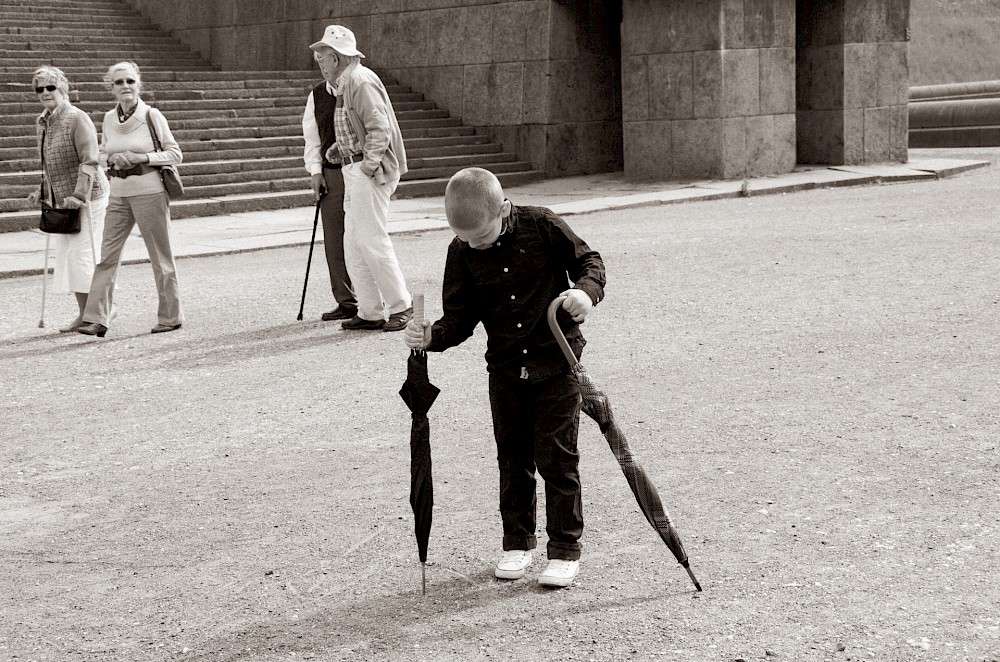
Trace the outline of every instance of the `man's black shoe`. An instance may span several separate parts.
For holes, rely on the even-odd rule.
[[[352,318],[357,315],[357,310],[358,309],[340,306],[333,310],[323,313],[321,319],[324,321],[347,320]]]
[[[347,320],[342,323],[342,328],[348,330],[380,330],[385,324],[385,320],[366,320],[356,316],[348,320]]]

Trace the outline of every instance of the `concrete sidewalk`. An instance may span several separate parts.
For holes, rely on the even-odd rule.
[[[717,181],[637,183],[626,181],[622,172],[546,180],[504,190],[513,203],[545,206],[562,216],[618,209],[693,201],[776,194],[817,188],[933,180],[990,165],[990,161],[940,158],[913,158],[908,163],[869,166],[803,167],[787,174],[734,181]],[[315,207],[300,208],[178,220],[172,224],[172,243],[177,257],[207,256],[305,244],[310,243]],[[0,233],[0,278],[39,274],[44,260],[45,235],[38,231]],[[442,197],[394,200],[390,204],[389,232],[394,234],[419,231],[447,229]],[[149,262],[145,247],[136,229],[126,244],[122,260],[126,264]],[[317,233],[317,243],[323,239],[321,223]]]

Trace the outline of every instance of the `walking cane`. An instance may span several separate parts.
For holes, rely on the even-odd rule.
[[[89,177],[89,184],[87,188],[87,193],[84,205],[89,228],[89,236],[92,252],[92,257],[95,267],[99,261],[96,250],[96,240],[94,234],[94,229],[93,216],[91,210],[91,197],[94,179],[98,170],[94,167],[83,163],[80,167],[81,171]]]
[[[38,328],[45,328],[44,318],[47,290],[47,275],[49,258],[50,240],[50,235],[46,233],[46,238],[42,276],[42,296],[40,320],[38,324]]]
[[[303,320],[303,314],[311,262],[318,222],[319,220],[321,203],[327,192],[323,189],[317,199],[314,220],[305,276],[299,312],[297,318],[298,321]]]

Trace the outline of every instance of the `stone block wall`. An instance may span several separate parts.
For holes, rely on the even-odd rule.
[[[354,31],[367,64],[411,86],[464,122],[490,131],[508,150],[517,152],[549,176],[557,176],[621,170],[622,164],[618,51],[618,17],[598,0],[310,0],[128,0],[132,5],[225,69],[271,70],[315,68],[308,45],[318,39],[327,25],[338,22]]]
[[[820,3],[798,0],[797,132],[798,160],[802,163],[835,164],[858,164],[907,160],[908,128],[907,110],[909,81],[908,66],[909,0],[830,0]]]
[[[370,65],[415,88],[465,122],[480,127],[551,177],[624,169],[629,178],[673,179],[738,178],[791,171],[798,163],[850,164],[906,160],[907,133],[909,0],[487,0],[127,0],[223,68],[261,70],[314,69],[308,47],[331,22],[351,27]]]
[[[625,174],[631,178],[688,179],[708,177],[731,178],[791,171],[795,164],[795,0],[680,0],[668,3],[651,0],[625,0],[622,46],[624,150]]]

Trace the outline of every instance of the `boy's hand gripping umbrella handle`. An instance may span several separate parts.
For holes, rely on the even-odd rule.
[[[579,363],[557,321],[557,314],[559,309],[567,297],[561,296],[556,298],[549,304],[547,312],[547,319],[549,327],[555,338],[559,346],[571,367],[575,366]]]

